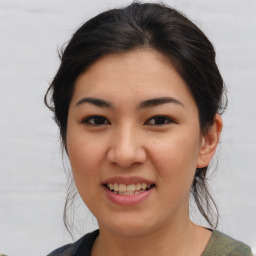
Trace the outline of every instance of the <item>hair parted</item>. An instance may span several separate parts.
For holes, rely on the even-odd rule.
[[[142,48],[150,48],[156,50],[173,63],[177,71],[186,83],[197,105],[199,112],[199,117],[201,132],[205,133],[209,127],[213,124],[216,112],[222,114],[226,107],[225,88],[223,80],[216,64],[214,47],[205,35],[198,27],[182,14],[176,10],[162,3],[145,3],[135,2],[123,8],[113,9],[104,12],[96,16],[83,24],[74,34],[64,50],[60,53],[61,64],[52,82],[49,87],[45,96],[45,104],[53,111],[55,121],[59,127],[61,140],[66,149],[66,139],[68,111],[74,88],[74,84],[78,76],[88,68],[93,63],[104,56],[114,53],[123,53]],[[218,223],[218,213],[216,205],[209,192],[207,186],[207,168],[197,168],[191,191],[200,212],[212,228],[216,228]],[[73,198],[68,194],[66,203],[64,217],[69,206],[68,198]],[[65,218],[65,225],[70,232],[70,227],[69,223]]]

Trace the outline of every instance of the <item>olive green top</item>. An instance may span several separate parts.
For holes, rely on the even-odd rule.
[[[201,256],[252,256],[252,253],[250,247],[241,242],[238,241],[224,234],[217,231],[213,231],[209,242],[205,250]],[[48,255],[49,256],[90,256],[92,247],[95,240],[99,234],[99,230],[96,230],[87,234],[83,237],[73,244],[69,244],[58,249]]]
[[[252,256],[252,253],[250,247],[245,244],[234,239],[224,234],[217,231],[213,231],[209,242],[205,250],[202,255],[203,256],[217,256],[215,255],[222,256]]]

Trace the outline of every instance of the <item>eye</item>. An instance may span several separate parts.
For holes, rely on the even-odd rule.
[[[165,125],[170,123],[174,123],[174,121],[168,117],[162,116],[155,116],[146,121],[146,124],[151,125],[158,125],[156,126]]]
[[[105,117],[101,116],[90,116],[88,117],[84,119],[83,119],[81,123],[88,125],[97,126],[108,124],[109,124],[109,122]]]

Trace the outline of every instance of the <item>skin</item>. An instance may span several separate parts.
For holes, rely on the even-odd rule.
[[[98,220],[100,234],[94,243],[92,255],[148,255],[200,255],[210,239],[211,232],[192,223],[189,217],[189,199],[190,189],[196,169],[208,165],[217,147],[222,126],[221,117],[216,113],[215,122],[206,134],[201,134],[197,106],[187,86],[175,69],[173,65],[160,54],[150,49],[141,49],[121,54],[111,54],[97,61],[78,77],[75,83],[75,87],[69,110],[66,145],[71,164],[73,175],[79,194],[87,206]],[[106,179],[117,176],[126,177],[137,176],[151,181],[156,185],[149,197],[139,204],[123,206],[111,202],[104,191],[102,184]],[[139,105],[146,100],[164,97],[170,97],[175,101],[145,107]],[[85,98],[97,98],[111,104],[111,106],[97,106],[95,103],[81,100]],[[165,117],[156,120],[155,116]],[[94,119],[95,115],[103,118]]]

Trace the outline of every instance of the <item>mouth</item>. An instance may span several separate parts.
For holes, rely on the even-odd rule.
[[[155,186],[155,184],[140,183],[124,184],[120,183],[107,183],[103,185],[111,192],[115,194],[127,196],[132,196],[140,194],[150,190],[154,188]]]

